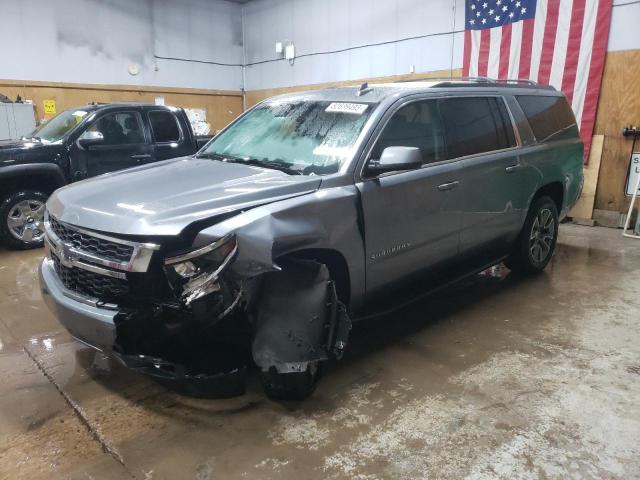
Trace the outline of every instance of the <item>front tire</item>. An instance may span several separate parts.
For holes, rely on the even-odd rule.
[[[529,274],[542,272],[552,258],[556,244],[559,224],[557,207],[554,201],[548,196],[542,196],[535,200],[529,211],[522,230],[516,242],[512,253],[505,263],[508,268],[516,272]]]
[[[300,372],[279,373],[273,366],[269,371],[261,372],[261,376],[263,387],[267,396],[272,400],[279,401],[301,401],[306,399],[314,392],[320,377],[320,366],[319,362],[310,362],[305,370]]]
[[[3,198],[0,204],[0,239],[8,248],[19,249],[30,249],[42,247],[44,242],[44,214],[47,195],[41,191],[33,190],[23,190],[11,193]]]

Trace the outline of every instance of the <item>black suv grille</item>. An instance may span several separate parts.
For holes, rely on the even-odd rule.
[[[123,279],[119,279],[94,273],[80,268],[72,267],[67,267],[61,264],[59,259],[53,254],[51,255],[55,270],[59,278],[66,288],[72,291],[88,296],[104,300],[112,299],[127,294],[129,290],[129,286],[127,280]]]
[[[85,252],[93,254],[109,260],[120,262],[129,262],[133,254],[134,249],[133,247],[98,238],[82,233],[71,228],[67,227],[50,216],[49,219],[50,226],[53,231],[63,242],[71,244],[76,248]]]

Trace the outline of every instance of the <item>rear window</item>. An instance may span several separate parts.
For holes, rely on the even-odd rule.
[[[171,112],[158,110],[149,112],[149,118],[155,142],[159,143],[178,142],[180,138],[180,131],[175,117]]]
[[[565,97],[531,96],[516,96],[517,100],[528,119],[529,123],[538,142],[543,142],[576,137],[578,133],[575,117]]]
[[[508,148],[516,145],[513,129],[503,99],[496,97],[468,97],[466,98],[454,98],[441,100],[440,111],[445,124],[447,151],[447,158],[455,158]]]

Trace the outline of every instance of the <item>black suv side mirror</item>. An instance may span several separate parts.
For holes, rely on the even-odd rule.
[[[78,140],[79,143],[82,147],[87,148],[93,146],[98,145],[104,142],[104,137],[102,133],[97,131],[85,131]]]
[[[420,149],[416,147],[390,146],[383,150],[381,157],[378,161],[371,161],[367,167],[367,171],[372,174],[376,174],[394,171],[410,170],[422,168],[422,155]]]

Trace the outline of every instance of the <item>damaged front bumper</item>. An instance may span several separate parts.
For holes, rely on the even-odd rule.
[[[244,392],[246,365],[242,363],[231,366],[227,362],[221,371],[213,371],[208,369],[207,373],[192,373],[183,365],[150,355],[128,354],[119,351],[117,340],[117,319],[120,312],[117,306],[103,303],[96,299],[85,297],[67,289],[57,277],[53,262],[50,258],[45,258],[39,268],[41,292],[45,303],[71,335],[84,344],[114,358],[127,367],[144,374],[152,376],[161,383],[179,392],[194,396],[223,398],[240,395]]]

